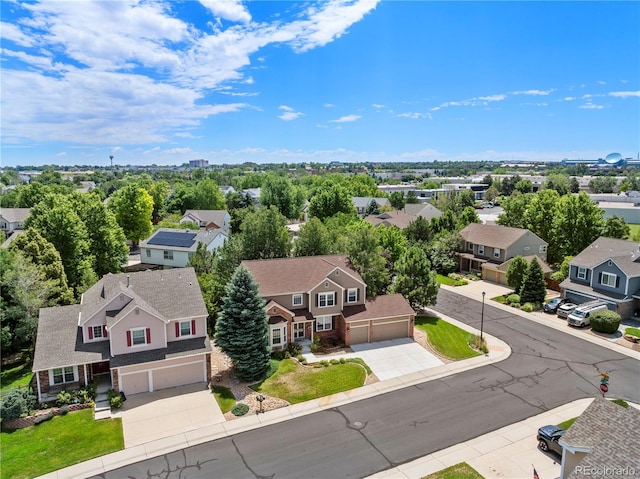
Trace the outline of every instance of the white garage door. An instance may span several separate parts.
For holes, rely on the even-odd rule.
[[[373,342],[406,337],[409,337],[408,326],[408,320],[403,320],[394,322],[381,324],[374,324],[373,329]]]
[[[146,371],[123,375],[119,377],[120,385],[120,390],[124,392],[126,395],[130,395],[149,391],[149,386],[148,375],[147,371]]]
[[[349,333],[349,340],[350,344],[358,344],[367,343],[369,340],[369,329],[368,324],[364,326],[357,327],[351,326]]]
[[[198,363],[183,365],[162,369],[157,369],[153,371],[153,384],[154,390],[162,389],[189,384],[200,382],[204,382],[204,375],[203,362]]]

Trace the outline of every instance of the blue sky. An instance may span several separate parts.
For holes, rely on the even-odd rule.
[[[194,1],[20,2],[0,1],[2,11],[1,116],[3,165],[75,164],[106,165],[113,154],[115,164],[179,164],[202,157],[212,163],[333,161],[560,160],[564,157],[594,159],[615,151],[635,158],[640,148],[640,2],[457,2],[338,0],[320,2],[212,0]]]

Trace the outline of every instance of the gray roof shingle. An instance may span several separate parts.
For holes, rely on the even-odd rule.
[[[538,236],[527,229],[507,227],[506,226],[494,225],[475,223],[471,223],[460,231],[460,235],[469,243],[478,244],[490,247],[505,249],[509,247],[525,235],[529,235]],[[546,242],[539,238],[542,243]]]
[[[9,222],[13,223],[16,222],[23,222],[29,216],[30,212],[30,208],[0,208],[0,216]]]
[[[640,276],[640,243],[618,239],[600,237],[574,257],[570,264],[592,268],[611,258],[628,276]]]
[[[213,223],[220,228],[223,226],[225,217],[228,214],[226,210],[186,210],[182,218],[183,219],[189,219],[189,216],[193,216],[201,222],[208,224]]]

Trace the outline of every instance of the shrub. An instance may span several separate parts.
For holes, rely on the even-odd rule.
[[[621,399],[616,399],[611,401],[612,402],[626,409],[629,407],[629,404],[625,401]]]
[[[30,412],[30,410],[34,408],[36,401],[36,399],[29,389],[25,388],[17,388],[9,391],[2,399],[0,406],[0,417],[4,420],[16,419]]]
[[[116,396],[113,396],[109,398],[110,407],[113,409],[119,409],[123,404],[123,400],[121,395],[117,394]]]
[[[276,350],[271,352],[271,358],[280,361],[284,359],[288,359],[290,356],[289,352],[286,350]]]
[[[340,363],[339,360],[334,358],[330,360],[330,364],[335,365]]]
[[[531,303],[528,302],[523,305],[522,305],[520,309],[523,311],[528,312],[533,312],[535,309],[535,305],[532,303]]]
[[[69,406],[67,405],[63,405],[63,406],[59,408],[59,413],[62,417],[63,416],[67,414],[68,414],[69,410]]]
[[[246,414],[249,410],[249,406],[247,404],[241,403],[237,403],[231,410],[232,413],[236,416],[242,416]]]
[[[63,390],[57,394],[57,398],[56,400],[57,404],[61,406],[62,405],[70,404],[74,401],[73,400],[71,392],[70,392]]]
[[[511,305],[515,304],[516,303],[520,304],[520,295],[516,294],[512,294],[507,297],[507,303]]]
[[[296,342],[292,342],[288,345],[287,349],[290,354],[291,357],[299,356],[302,352],[302,346]]]
[[[456,281],[463,280],[464,278],[464,276],[458,273],[449,273],[447,276],[451,279],[455,280]]]
[[[592,330],[595,331],[609,334],[613,334],[618,330],[621,320],[621,318],[619,314],[613,311],[607,310],[599,311],[592,314],[590,318],[590,322]]]
[[[345,358],[343,357],[344,358],[340,358],[339,362],[341,363],[339,364],[345,364],[346,362]]]
[[[50,411],[46,413],[38,416],[34,419],[34,425],[37,425],[41,423],[49,420],[53,418],[54,414],[53,411]]]
[[[509,305],[512,307],[520,309],[521,305],[518,301],[517,303],[513,303]]]
[[[478,350],[486,354],[488,353],[488,349],[486,344],[486,340],[482,339],[482,341],[480,340],[480,336],[478,335],[474,335],[470,337],[469,345],[470,347],[476,350]]]

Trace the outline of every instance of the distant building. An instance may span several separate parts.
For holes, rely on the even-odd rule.
[[[190,160],[189,163],[189,167],[192,168],[205,168],[209,166],[209,164],[208,160],[200,159],[196,159],[198,160]]]
[[[21,230],[23,227],[23,223],[30,213],[30,208],[2,208],[0,211],[0,228],[5,234],[9,235],[15,230]]]
[[[161,266],[165,268],[186,267],[191,256],[196,252],[199,243],[203,243],[208,251],[221,247],[228,238],[226,234],[220,229],[196,230],[181,230],[160,228],[149,238],[140,243],[140,251],[141,263]]]

